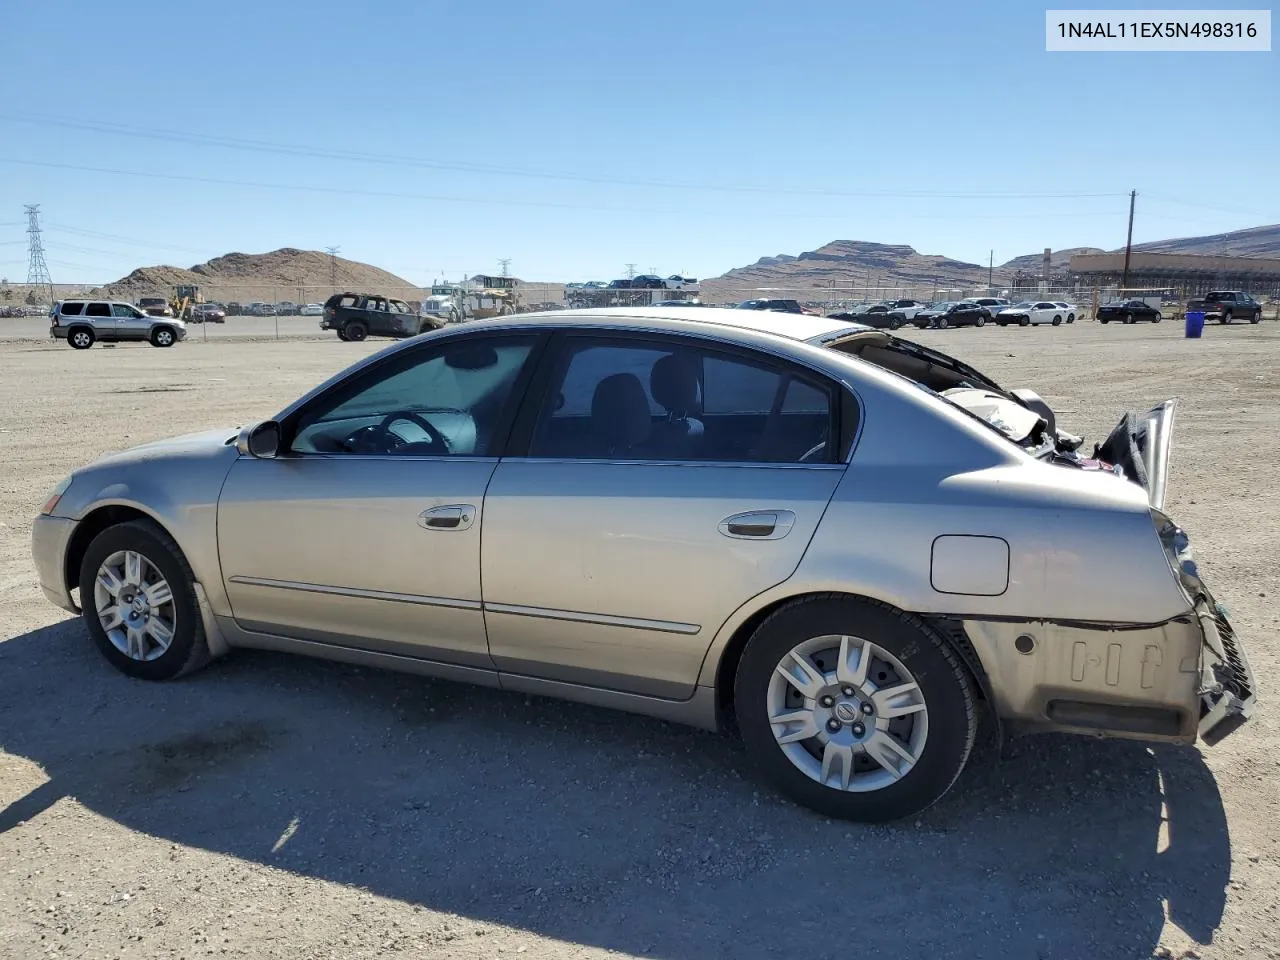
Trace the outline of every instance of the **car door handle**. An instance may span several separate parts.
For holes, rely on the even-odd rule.
[[[418,524],[425,529],[432,530],[466,530],[474,523],[476,509],[474,505],[466,504],[452,504],[439,506],[429,509],[420,514],[418,518]]]
[[[788,510],[768,510],[742,513],[731,516],[721,521],[718,528],[720,533],[731,538],[765,540],[780,539],[790,532],[795,522],[795,514]]]

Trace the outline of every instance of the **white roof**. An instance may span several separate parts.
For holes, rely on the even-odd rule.
[[[577,319],[597,321],[615,319],[623,326],[627,320],[672,321],[714,325],[780,336],[800,341],[816,340],[837,332],[870,329],[864,325],[813,315],[729,308],[703,307],[607,307],[517,314],[502,318],[511,322],[545,319],[561,323]]]

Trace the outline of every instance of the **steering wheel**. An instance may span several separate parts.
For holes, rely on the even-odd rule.
[[[403,447],[418,445],[408,443],[389,428],[398,421],[407,421],[415,424],[427,434],[429,445],[444,452],[450,452],[450,442],[435,426],[419,415],[409,411],[398,411],[387,415],[378,425],[365,426],[348,438],[344,445],[351,452],[376,452],[389,453]]]

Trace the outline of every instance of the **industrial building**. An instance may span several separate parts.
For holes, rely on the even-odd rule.
[[[1178,297],[1192,297],[1217,289],[1236,289],[1248,291],[1260,300],[1280,295],[1280,259],[1157,253],[1133,251],[1130,257],[1127,287],[1131,290],[1167,290]],[[1078,288],[1119,291],[1124,273],[1125,254],[1121,253],[1081,254],[1070,257],[1070,283]]]

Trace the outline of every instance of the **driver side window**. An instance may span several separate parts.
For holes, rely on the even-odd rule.
[[[402,353],[321,397],[301,413],[288,451],[294,454],[389,456],[492,456],[494,440],[507,409],[513,387],[536,342],[532,335],[452,341]]]

